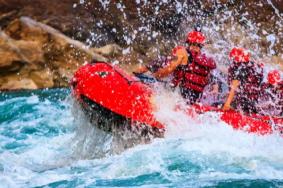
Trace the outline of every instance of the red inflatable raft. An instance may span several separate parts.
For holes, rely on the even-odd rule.
[[[87,113],[91,117],[99,120],[97,124],[98,127],[104,130],[113,131],[112,125],[123,129],[126,127],[131,129],[134,126],[146,130],[142,133],[150,133],[156,137],[162,137],[165,129],[164,125],[163,125],[155,119],[154,114],[153,104],[151,104],[151,98],[154,94],[150,86],[143,83],[137,78],[128,74],[119,68],[110,64],[102,62],[95,62],[81,67],[75,74],[71,82],[72,92],[76,99]],[[188,115],[191,115],[191,111],[192,109],[198,113],[203,113],[213,111],[219,113],[220,119],[235,129],[257,134],[261,135],[270,134],[275,131],[282,132],[283,121],[283,117],[274,117],[254,115],[244,115],[238,112],[232,110],[228,111],[224,111],[210,106],[202,106],[194,105],[193,107],[189,107],[187,111]],[[124,122],[128,122],[127,126]]]

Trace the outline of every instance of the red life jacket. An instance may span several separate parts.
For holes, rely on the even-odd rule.
[[[172,83],[175,87],[178,85],[183,88],[189,89],[198,92],[203,92],[204,88],[209,82],[209,78],[210,72],[211,70],[216,68],[216,64],[215,63],[211,58],[207,58],[204,54],[198,55],[194,53],[188,52],[189,54],[188,64],[186,65],[179,65],[175,71],[173,73],[173,78]]]

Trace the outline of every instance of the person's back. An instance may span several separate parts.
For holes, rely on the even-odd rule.
[[[237,97],[240,98],[247,98],[247,100],[257,100],[260,90],[260,86],[263,80],[263,70],[261,66],[251,61],[250,61],[246,63],[240,63],[236,64],[234,63],[229,67],[228,74],[228,80],[230,84],[234,78],[241,82],[239,86],[239,88],[237,92]]]
[[[233,60],[233,62],[229,68],[228,73],[228,82],[230,86],[230,91],[227,99],[224,105],[223,109],[226,110],[230,108],[230,103],[235,108],[239,110],[243,111],[247,113],[256,113],[257,111],[256,105],[258,101],[258,98],[260,94],[260,86],[263,80],[263,69],[261,65],[257,64],[250,60],[250,54],[243,49],[239,48],[233,48],[230,53],[230,56]]]

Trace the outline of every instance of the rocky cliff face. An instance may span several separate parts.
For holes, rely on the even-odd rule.
[[[5,28],[5,31],[0,31],[0,52],[1,56],[0,65],[0,71],[1,75],[0,84],[0,89],[33,89],[55,87],[64,87],[68,85],[68,81],[76,69],[85,62],[94,59],[103,61],[107,61],[107,59],[96,53],[82,43],[71,39],[67,37],[58,31],[48,26],[35,21],[27,17],[21,17],[20,19],[16,19]]]
[[[0,89],[33,89],[51,87],[63,87],[68,85],[68,81],[77,67],[92,59],[115,61],[129,67],[129,64],[146,63],[161,54],[168,53],[174,45],[183,43],[183,39],[187,31],[192,30],[196,23],[200,25],[208,38],[207,53],[214,54],[214,58],[221,64],[226,64],[228,50],[233,46],[244,46],[252,51],[254,58],[267,62],[274,62],[282,65],[283,39],[283,16],[282,12],[283,6],[283,0],[261,0],[257,1],[247,0],[212,0],[208,1],[178,0],[149,1],[139,0],[134,1],[88,0],[36,0],[0,0],[0,52],[1,56],[0,63]]]

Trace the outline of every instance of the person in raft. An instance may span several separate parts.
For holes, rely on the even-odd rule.
[[[230,53],[229,56],[233,61],[231,65],[229,66],[228,71],[228,84],[230,87],[228,96],[223,106],[223,110],[228,110],[232,107],[243,112],[248,113],[257,113],[257,109],[256,104],[257,106],[258,99],[261,93],[261,86],[263,79],[263,64],[258,64],[250,60],[250,54],[245,49],[241,48],[233,48]]]
[[[283,80],[281,80],[281,76],[279,71],[277,70],[273,70],[268,73],[267,78],[267,82],[262,84],[262,88],[261,88],[264,93],[263,94],[260,98],[260,101],[258,106],[260,114],[266,115],[279,116],[283,116]]]
[[[192,31],[187,34],[186,46],[179,46],[175,47],[172,51],[172,56],[164,57],[145,66],[141,66],[138,70],[134,71],[134,73],[144,73],[150,71],[156,79],[160,79],[165,77],[172,76],[171,80],[171,84],[173,88],[179,86],[180,90],[182,96],[187,100],[188,104],[194,104],[202,95],[204,89],[206,85],[210,82],[211,78],[211,71],[216,68],[216,64],[212,58],[208,58],[205,54],[201,53],[201,49],[205,43],[205,37],[202,32],[198,31]]]

